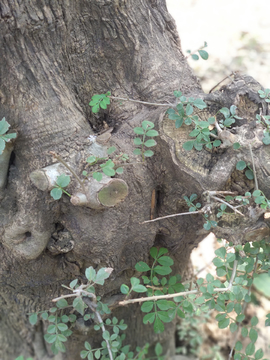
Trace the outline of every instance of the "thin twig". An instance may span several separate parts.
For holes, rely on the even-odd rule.
[[[255,164],[251,145],[250,143],[249,146],[251,157],[253,169],[254,176],[255,188],[257,191],[258,189],[258,183],[257,179],[256,172]]]
[[[172,294],[170,294],[158,296],[145,297],[141,298],[126,300],[119,302],[119,305],[125,305],[127,304],[140,302],[154,300],[165,299],[172,298],[180,296],[185,296],[191,294],[195,294],[201,292],[198,290],[190,290],[192,291],[188,291]],[[238,262],[236,259],[234,262],[232,274],[227,288],[214,288],[214,292],[225,292],[230,290],[236,274],[236,271]]]
[[[147,105],[160,106],[167,106],[165,107],[171,106],[173,107],[176,106],[170,103],[169,102],[165,104],[157,103],[153,103],[142,101],[132,99],[128,98],[123,98],[112,96],[110,96],[110,98],[118,100],[128,101],[132,102],[139,103]]]
[[[143,224],[153,222],[167,218],[175,217],[178,216],[187,215],[203,213],[205,212],[204,209],[202,209],[200,210],[191,212],[181,213],[173,214],[161,217],[151,220],[145,221],[140,224]]]
[[[242,216],[246,216],[243,214],[234,207],[227,202],[215,196],[211,196],[210,194],[210,197],[222,203],[227,205],[229,207],[235,212],[241,215]]]
[[[89,298],[85,297],[84,296],[83,300],[86,305],[94,312],[97,318],[98,322],[100,325],[103,333],[105,333],[106,330],[102,319],[99,312],[96,309],[94,305],[95,305]],[[113,357],[109,341],[105,339],[104,339],[106,343],[110,359],[111,360],[113,360]]]
[[[227,76],[223,79],[217,84],[212,88],[211,89],[209,92],[209,94],[218,86],[224,81],[228,78],[230,78],[231,81],[233,81],[230,76],[234,75],[234,72],[231,73],[231,74]]]
[[[61,157],[54,152],[52,151],[48,152],[54,157],[68,169],[74,176],[77,180],[81,186],[84,193],[86,196],[86,191],[83,183],[76,173],[75,172]]]

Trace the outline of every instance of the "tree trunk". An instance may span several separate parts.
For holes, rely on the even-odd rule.
[[[261,190],[268,194],[268,152],[263,148],[259,131],[248,127],[262,103],[251,91],[249,78],[237,79],[226,91],[205,95],[183,56],[174,22],[168,13],[164,0],[64,0],[22,1],[2,0],[0,4],[0,82],[0,120],[4,117],[18,133],[9,161],[9,172],[0,193],[1,285],[0,300],[1,306],[0,359],[10,360],[21,354],[43,360],[52,354],[43,339],[44,324],[40,322],[35,328],[29,325],[28,313],[51,308],[51,299],[62,294],[61,284],[67,284],[75,278],[83,280],[86,267],[112,267],[114,271],[103,287],[97,290],[104,300],[114,303],[116,317],[123,317],[128,325],[127,340],[133,347],[158,340],[163,343],[165,350],[169,352],[174,331],[171,325],[163,335],[154,335],[150,327],[142,325],[142,312],[134,305],[120,309],[113,300],[123,282],[128,284],[130,277],[135,275],[134,266],[139,260],[149,262],[149,250],[153,245],[166,247],[175,261],[175,270],[185,276],[189,271],[189,257],[191,250],[209,233],[203,229],[203,218],[198,215],[182,216],[146,224],[140,224],[150,218],[152,193],[156,194],[154,217],[189,211],[182,198],[196,192],[200,197],[205,190],[233,189],[234,169],[238,158],[230,147],[216,151],[185,152],[181,145],[189,135],[186,127],[176,130],[172,121],[165,118],[166,107],[145,106],[139,103],[114,101],[108,109],[93,115],[88,104],[94,94],[110,91],[115,96],[158,103],[174,102],[173,90],[180,89],[185,95],[203,98],[209,102],[208,112],[212,113],[223,106],[238,105],[243,121],[239,127],[258,140],[254,146],[256,162],[265,164],[258,172]],[[133,129],[146,119],[154,122],[161,135],[153,157],[142,164],[127,166],[121,178],[126,185],[124,196],[115,203],[96,206],[74,206],[65,194],[60,201],[54,201],[47,190],[42,172],[55,162],[49,151],[55,152],[80,175],[85,166],[85,160],[94,150],[88,136],[113,128],[111,136],[98,144],[98,151],[104,152],[108,146],[116,146],[118,150],[129,155],[132,163],[137,162],[133,152]],[[85,340],[97,342],[92,325],[81,329],[78,323],[63,359],[80,359],[79,354]],[[234,237],[230,223],[217,227],[219,236]],[[74,177],[67,192],[79,195],[82,190]],[[237,233],[242,235],[250,229],[246,221]],[[242,160],[250,158],[249,148],[243,148]],[[257,229],[258,217],[251,225]],[[42,185],[35,186],[41,175]],[[254,186],[252,182],[246,186],[250,189]]]

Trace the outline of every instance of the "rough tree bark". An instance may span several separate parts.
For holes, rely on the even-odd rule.
[[[126,102],[113,102],[109,109],[101,111],[98,115],[92,114],[88,104],[92,95],[110,90],[114,96],[128,97],[139,100],[159,102],[174,101],[173,91],[179,88],[186,95],[205,99],[209,105],[203,116],[214,113],[223,106],[237,105],[243,120],[236,125],[235,134],[245,139],[250,139],[256,161],[260,189],[269,195],[269,150],[261,143],[262,129],[254,126],[254,116],[261,109],[267,114],[267,108],[255,93],[261,87],[252,78],[239,76],[229,86],[213,94],[204,94],[197,79],[192,73],[182,53],[175,25],[166,8],[165,0],[30,0],[22,1],[2,0],[0,4],[0,120],[4,117],[18,133],[9,161],[9,172],[0,191],[1,286],[0,297],[0,359],[10,360],[21,354],[34,356],[37,360],[45,360],[52,354],[42,339],[44,324],[40,323],[34,328],[29,325],[28,313],[49,308],[51,299],[62,294],[61,285],[75,278],[84,279],[84,271],[87,266],[115,268],[111,278],[99,291],[100,296],[114,304],[116,315],[128,322],[127,344],[142,345],[147,341],[152,344],[158,339],[147,326],[142,326],[142,315],[137,307],[117,308],[120,285],[134,275],[134,265],[141,260],[148,262],[150,249],[153,245],[167,247],[175,261],[175,270],[184,275],[189,272],[189,256],[191,251],[207,233],[202,227],[203,219],[197,215],[172,218],[149,224],[140,224],[150,216],[152,192],[156,192],[155,217],[188,210],[182,196],[197,193],[200,197],[205,190],[237,190],[240,194],[255,187],[253,182],[247,182],[234,172],[237,159],[250,160],[249,146],[245,146],[237,154],[229,147],[213,151],[185,152],[181,145],[189,137],[186,127],[176,130],[172,121],[166,118],[165,108]],[[127,185],[129,193],[118,205],[95,208],[74,206],[65,195],[60,201],[53,201],[48,191],[34,185],[32,173],[51,165],[54,161],[49,152],[55,151],[80,174],[91,151],[88,135],[99,133],[108,128],[113,128],[112,135],[105,144],[100,141],[100,152],[111,144],[129,155],[133,163],[136,159],[132,156],[133,128],[146,119],[153,121],[161,134],[153,157],[144,164],[127,166],[121,178]],[[268,227],[259,215],[253,218],[237,219],[230,223],[225,221],[217,228],[217,235],[240,241],[269,234]],[[85,340],[96,341],[92,326],[85,325],[82,330],[78,323],[64,359],[78,359]],[[165,335],[160,335],[159,339],[169,353],[174,330],[171,325]],[[67,190],[73,194],[81,190],[74,178]]]

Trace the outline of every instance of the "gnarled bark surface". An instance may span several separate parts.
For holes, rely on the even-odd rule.
[[[111,267],[115,270],[104,287],[97,290],[99,294],[115,305],[120,286],[134,275],[134,266],[139,260],[148,261],[149,250],[153,245],[167,247],[175,261],[175,270],[183,274],[188,272],[189,256],[192,249],[207,233],[202,227],[203,219],[197,215],[172,218],[149,224],[140,224],[150,216],[152,192],[156,191],[155,217],[188,210],[182,196],[196,193],[200,196],[206,190],[234,189],[236,185],[244,192],[244,185],[232,180],[237,159],[249,160],[249,148],[244,146],[237,154],[229,147],[215,151],[185,152],[181,146],[189,134],[185,127],[176,131],[171,120],[166,119],[165,108],[151,107],[129,102],[113,102],[108,110],[103,110],[97,115],[92,114],[88,104],[92,95],[110,90],[113,96],[129,97],[139,100],[160,102],[173,101],[173,91],[179,88],[185,95],[204,98],[209,105],[206,116],[225,106],[236,104],[244,120],[235,131],[237,136],[250,138],[257,166],[260,189],[268,194],[269,150],[261,142],[261,129],[252,126],[254,118],[260,107],[267,113],[267,107],[255,96],[250,95],[250,83],[246,78],[237,80],[229,87],[212,95],[205,95],[185,61],[174,23],[166,8],[164,0],[147,1],[143,0],[52,0],[15,2],[10,0],[3,0],[0,5],[0,58],[0,118],[4,117],[18,133],[10,163],[6,184],[0,194],[0,238],[1,242],[0,311],[0,357],[4,360],[11,360],[20,354],[31,355],[39,360],[48,358],[51,354],[43,339],[44,323],[32,328],[28,321],[28,313],[51,307],[51,299],[62,294],[61,285],[75,278],[83,280],[85,267]],[[72,205],[66,195],[59,201],[53,201],[48,192],[40,190],[31,182],[30,174],[55,162],[49,152],[55,151],[81,175],[86,159],[91,153],[91,144],[87,137],[109,127],[113,128],[112,135],[99,151],[113,145],[130,156],[132,162],[137,161],[133,154],[133,129],[146,119],[153,121],[160,133],[154,157],[141,164],[127,166],[121,179],[128,185],[128,195],[114,207],[96,209]],[[125,318],[129,326],[127,341],[134,346],[158,340],[148,327],[142,325],[142,315],[137,307],[114,309],[116,316]],[[98,343],[91,325],[80,327],[78,322],[64,359],[77,359],[86,339]],[[170,347],[174,330],[172,326],[159,338],[167,351]],[[74,177],[67,190],[73,194],[81,190]],[[234,235],[223,227],[231,229],[231,223],[217,228],[220,235]],[[243,224],[244,230],[264,220],[260,218]],[[247,187],[251,190],[254,185],[250,182]]]

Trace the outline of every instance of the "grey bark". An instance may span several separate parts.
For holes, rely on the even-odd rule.
[[[185,153],[181,145],[189,132],[186,128],[176,131],[165,115],[165,109],[144,106],[140,104],[114,101],[108,110],[93,115],[88,104],[92,95],[110,90],[114,96],[129,97],[139,100],[161,102],[174,101],[173,90],[180,88],[185,95],[204,98],[209,102],[209,114],[229,101],[218,92],[215,98],[205,97],[197,80],[190,70],[182,53],[175,25],[166,8],[165,1],[126,0],[65,0],[61,1],[51,0],[14,2],[10,0],[2,0],[0,4],[0,119],[4,116],[18,134],[11,157],[6,187],[0,192],[0,238],[1,242],[0,311],[0,359],[9,360],[21,354],[34,356],[38,360],[43,360],[52,354],[43,340],[44,324],[40,323],[34,328],[28,323],[28,313],[52,307],[51,299],[62,294],[61,284],[67,284],[75,278],[84,279],[84,269],[89,266],[114,268],[114,272],[98,293],[114,305],[114,316],[123,317],[129,326],[126,343],[141,346],[147,341],[153,344],[158,339],[163,343],[165,351],[169,351],[174,331],[173,326],[168,326],[166,333],[155,337],[149,326],[143,326],[141,311],[135,306],[119,308],[117,302],[120,285],[129,282],[129,278],[135,274],[134,265],[141,260],[149,262],[149,250],[153,245],[167,247],[175,262],[175,270],[184,276],[189,273],[189,253],[208,232],[202,230],[203,218],[195,215],[168,219],[156,223],[140,225],[150,217],[152,192],[156,191],[155,217],[188,210],[182,196],[196,193],[200,195],[206,190],[219,190],[227,187],[235,165],[235,155],[229,147],[217,153],[208,151]],[[65,195],[60,201],[53,201],[48,192],[37,189],[31,181],[30,174],[51,165],[53,161],[50,151],[54,151],[73,166],[79,175],[83,170],[90,146],[88,136],[113,126],[112,135],[107,145],[113,145],[136,161],[132,155],[133,129],[146,119],[153,121],[161,134],[154,156],[142,165],[128,166],[121,178],[128,184],[129,195],[114,207],[103,209],[73,206]],[[64,359],[78,359],[85,340],[98,341],[92,327],[82,326],[78,323]],[[261,144],[255,151],[256,161],[264,161],[264,170],[268,172],[267,164],[268,154]],[[253,115],[261,105],[246,94],[236,93],[231,104],[241,97],[254,103]],[[267,192],[268,180],[262,169],[259,176],[262,189]],[[71,193],[77,193],[79,189],[74,178],[67,190]]]

